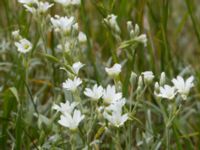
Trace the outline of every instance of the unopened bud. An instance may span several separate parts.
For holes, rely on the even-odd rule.
[[[165,72],[162,72],[161,74],[160,81],[161,82],[159,82],[161,86],[164,86],[166,82],[166,77]]]
[[[139,35],[140,29],[138,25],[139,24],[135,24],[135,30],[134,28],[135,36]]]
[[[138,83],[138,87],[142,87],[143,85],[143,83],[142,76],[139,76]]]
[[[131,72],[130,81],[131,85],[134,85],[136,82],[137,78],[137,74],[135,72]]]
[[[82,43],[86,42],[87,41],[87,37],[86,37],[85,33],[81,32],[79,32],[78,37],[79,42]]]
[[[128,32],[131,32],[133,30],[133,26],[131,21],[127,21],[127,28]]]
[[[154,78],[153,72],[151,71],[146,71],[142,73],[142,74],[144,78],[144,83],[147,85],[151,84]]]
[[[160,87],[158,82],[156,82],[154,86],[154,89],[155,93],[159,93],[160,91]]]

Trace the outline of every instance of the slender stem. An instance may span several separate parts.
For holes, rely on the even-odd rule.
[[[169,127],[166,126],[165,128],[165,132],[166,144],[166,150],[169,150],[169,144],[170,140],[169,131]]]
[[[136,98],[136,102],[132,111],[133,112],[135,113],[137,107],[139,103],[140,97],[143,95],[147,88],[146,84],[142,92],[138,94]]]
[[[117,145],[116,149],[118,150],[122,150],[120,139],[120,131],[121,130],[117,129]]]
[[[75,141],[75,136],[73,132],[70,139],[71,148],[72,150],[76,150]]]
[[[23,63],[25,71],[24,85],[25,85],[27,92],[26,98],[28,98],[29,95],[31,100],[31,101],[34,107],[36,113],[38,114],[38,112],[36,104],[35,105],[34,100],[30,89],[28,85],[28,58],[26,58],[25,54],[23,57]]]

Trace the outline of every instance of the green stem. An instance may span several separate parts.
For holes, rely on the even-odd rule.
[[[116,149],[118,150],[122,150],[120,139],[120,131],[121,130],[117,129],[117,145]]]
[[[72,150],[76,150],[76,147],[75,144],[76,146],[75,141],[75,136],[73,132],[70,139],[71,148]]]
[[[169,150],[170,137],[169,132],[169,127],[166,126],[165,130],[166,144],[166,150]]]

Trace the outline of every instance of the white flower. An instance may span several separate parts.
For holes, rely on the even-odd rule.
[[[30,5],[38,2],[37,0],[18,0],[19,3]]]
[[[189,77],[185,82],[184,80],[181,76],[177,76],[177,78],[172,80],[173,83],[178,92],[179,93],[180,93],[183,99],[186,100],[187,97],[189,93],[191,88],[194,86],[193,82],[194,78],[193,76]]]
[[[79,5],[80,4],[80,0],[55,0],[55,2],[59,3],[64,6],[75,5]]]
[[[113,103],[122,98],[122,93],[116,93],[116,91],[115,86],[112,86],[108,85],[106,89],[104,89],[103,93],[103,97],[102,97],[105,104],[109,104]]]
[[[53,18],[52,16],[51,19],[50,18],[52,24],[55,29],[55,31],[60,31],[66,33],[68,33],[72,28],[75,23],[75,20],[73,16],[68,18],[69,17],[64,16],[66,17],[61,17],[57,15]]]
[[[100,99],[103,94],[103,90],[102,86],[97,86],[99,85],[95,84],[92,89],[86,88],[84,92],[85,95],[89,97],[93,100],[97,100]]]
[[[86,37],[85,33],[81,32],[79,32],[78,37],[79,42],[83,43],[87,41],[87,37]]]
[[[83,81],[79,78],[75,77],[74,80],[68,79],[63,83],[63,88],[70,91],[75,92],[77,88],[82,82]]]
[[[15,42],[15,46],[17,47],[19,52],[24,53],[25,53],[29,52],[32,48],[32,44],[26,39],[22,39],[18,42]]]
[[[143,75],[145,84],[147,84],[147,85],[151,83],[153,81],[154,77],[153,72],[151,71],[146,71],[141,74]]]
[[[118,105],[113,105],[113,109],[111,113],[111,114],[105,111],[104,112],[103,114],[104,118],[105,118],[113,125],[117,127],[119,127],[123,125],[128,118],[128,114],[127,113],[123,115],[122,116],[122,111],[120,107],[121,107],[121,105],[117,106]]]
[[[118,112],[122,112],[122,108],[125,104],[126,103],[126,99],[125,98],[121,98],[123,99],[120,99],[116,101],[113,103],[112,103],[107,107],[106,108],[107,111],[111,111],[111,112],[115,111]]]
[[[170,100],[174,98],[176,94],[176,93],[175,89],[176,91],[175,87],[172,87],[168,85],[164,85],[164,87],[160,87],[160,93],[158,94],[156,94],[156,96],[168,99],[170,99]]]
[[[48,9],[54,5],[55,4],[50,4],[47,2],[38,2],[37,5],[38,6],[37,11],[40,13],[45,13]]]
[[[75,74],[78,74],[79,70],[85,65],[80,62],[77,62],[73,64],[72,67],[73,70]]]
[[[53,105],[53,109],[59,111],[63,114],[65,115],[66,114],[71,114],[74,109],[78,104],[79,103],[73,102],[70,104],[69,101],[64,102],[66,103],[60,103],[60,106],[56,104]]]
[[[65,127],[69,128],[71,130],[76,130],[79,124],[84,118],[85,117],[83,114],[82,116],[80,111],[75,109],[73,115],[73,116],[67,113],[68,114],[62,115],[60,117],[60,121],[59,119],[58,123]]]
[[[47,2],[36,2],[36,6],[30,6],[26,4],[24,6],[27,10],[33,14],[39,13],[43,13],[47,12],[48,9],[54,5],[55,4],[50,4]]]
[[[121,71],[121,65],[116,63],[117,64],[115,64],[110,68],[106,67],[105,70],[108,74],[109,76],[113,77],[119,75],[119,74]]]

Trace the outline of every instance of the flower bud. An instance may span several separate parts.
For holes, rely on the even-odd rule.
[[[143,85],[143,83],[142,76],[139,76],[138,83],[138,87],[142,87]]]
[[[122,69],[121,65],[116,63],[117,64],[115,64],[110,68],[106,67],[105,70],[110,77],[114,77],[118,76],[121,71],[121,67]]]
[[[164,85],[166,82],[166,77],[165,72],[162,72],[161,74],[160,81],[161,82],[159,82],[161,86],[165,86]]]
[[[146,71],[142,73],[142,74],[144,78],[144,83],[147,85],[151,84],[154,78],[153,72],[151,71]]]
[[[155,93],[159,93],[160,91],[160,87],[158,82],[156,82],[154,86],[154,89]]]
[[[128,32],[134,31],[133,30],[133,26],[131,21],[127,21],[127,28]]]
[[[117,16],[113,14],[108,15],[105,19],[104,17],[104,21],[117,33],[120,33],[121,32],[117,22]]]
[[[136,83],[137,75],[135,72],[131,72],[130,81],[131,85],[134,85]]]
[[[133,38],[135,37],[135,33],[134,30],[131,30],[130,33],[130,37]]]
[[[85,33],[81,32],[79,32],[78,37],[79,42],[82,43],[86,42],[87,41],[87,37],[86,37]]]
[[[139,24],[135,24],[135,30],[134,28],[135,36],[139,35],[140,29],[138,25]]]

